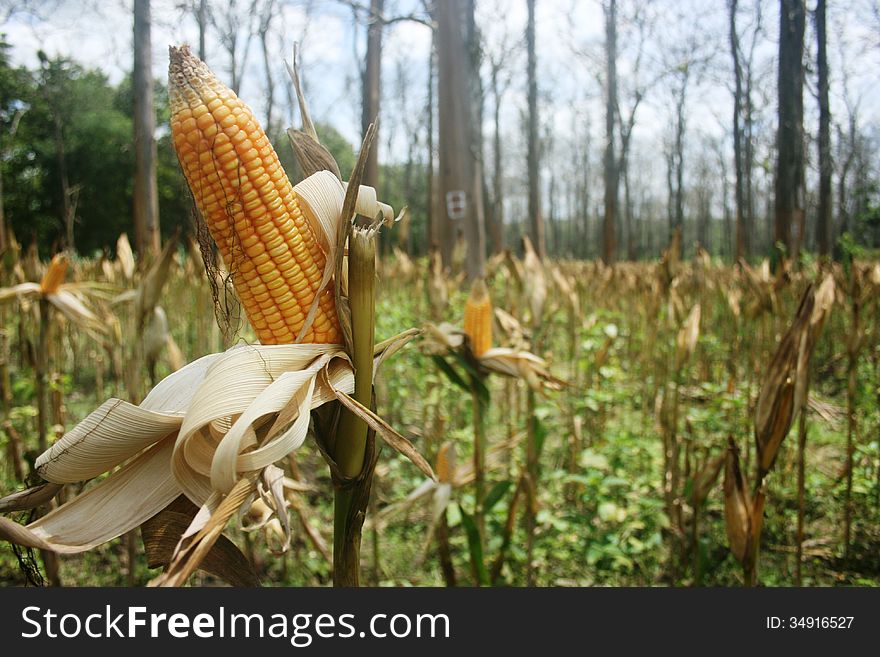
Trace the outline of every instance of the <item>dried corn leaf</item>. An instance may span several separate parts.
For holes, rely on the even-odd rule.
[[[135,269],[135,264],[134,255],[126,233],[122,233],[118,239],[116,247],[117,262],[123,275],[126,280],[131,281],[134,275]]]
[[[523,236],[524,260],[523,264],[524,274],[523,286],[531,312],[531,325],[536,326],[543,321],[544,307],[547,295],[547,286],[543,265],[528,237]]]
[[[190,504],[193,513],[186,513],[169,509],[164,510],[144,523],[141,528],[148,566],[152,568],[164,567],[169,564],[180,537],[189,524],[193,514],[198,509]],[[260,585],[259,579],[247,559],[235,545],[225,536],[221,536],[199,565],[200,569],[223,580],[235,587],[256,587]]]
[[[56,496],[62,489],[64,485],[51,482],[46,482],[15,493],[10,494],[0,499],[0,512],[5,513],[24,510],[28,510],[42,505],[46,503]]]
[[[75,553],[85,551],[119,536],[140,525],[165,507],[181,493],[170,472],[170,461],[173,445],[173,436],[169,436],[82,494],[25,527],[4,518],[0,518],[0,538],[31,547],[65,553]]]
[[[150,316],[160,300],[162,292],[170,274],[172,264],[177,248],[178,240],[176,235],[167,241],[159,257],[153,263],[140,284],[135,301],[136,311],[140,329],[144,326]]]
[[[752,512],[752,502],[740,466],[738,449],[732,439],[729,439],[729,445],[726,455],[726,459],[724,483],[725,517],[726,531],[732,553],[742,563],[746,557],[751,534]]]
[[[26,545],[63,552],[83,551],[127,532],[163,509],[182,492],[202,507],[191,523],[163,581],[180,584],[217,541],[228,519],[257,496],[259,478],[268,476],[265,490],[277,512],[286,514],[281,489],[284,479],[272,464],[297,448],[306,437],[310,409],[340,397],[391,443],[430,473],[409,443],[376,416],[347,398],[354,386],[351,364],[338,345],[241,346],[197,360],[161,381],[138,407],[116,399],[107,401],[37,460],[42,477],[59,483],[86,479],[125,464],[82,494],[25,528],[4,518],[0,523],[0,536]]]
[[[818,290],[811,285],[804,294],[792,325],[779,344],[765,376],[755,409],[755,435],[759,459],[759,479],[763,477],[773,466],[780,445],[788,433],[796,415],[804,404],[809,373],[809,363],[814,348],[834,301],[835,290],[833,278],[829,273],[823,280]]]
[[[678,373],[685,366],[692,356],[695,350],[699,335],[701,314],[701,305],[697,302],[692,308],[687,318],[678,333],[676,340],[675,369]]]

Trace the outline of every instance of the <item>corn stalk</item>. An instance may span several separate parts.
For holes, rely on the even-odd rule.
[[[370,493],[374,461],[364,464],[369,434],[367,423],[345,408],[341,415],[332,455],[343,478],[334,488],[334,531],[333,576],[334,587],[359,587],[359,568],[361,532]],[[353,227],[349,239],[349,299],[351,311],[352,343],[352,360],[355,370],[355,384],[354,399],[367,408],[372,407],[372,389],[374,330],[375,323],[376,231]]]

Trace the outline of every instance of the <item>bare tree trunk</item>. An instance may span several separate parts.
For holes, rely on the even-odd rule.
[[[618,187],[619,177],[615,151],[615,116],[617,105],[616,41],[617,37],[616,0],[610,0],[603,7],[605,15],[606,83],[605,133],[606,141],[604,159],[604,206],[602,259],[607,264],[613,264],[616,259],[616,220],[618,200]]]
[[[493,112],[493,185],[491,219],[489,226],[492,253],[500,253],[504,248],[504,236],[503,232],[504,216],[503,191],[503,163],[500,124],[501,92],[498,78],[500,73],[499,66],[492,65],[491,83],[494,103]]]
[[[743,157],[743,130],[741,125],[743,110],[743,74],[740,59],[740,45],[736,25],[736,17],[738,0],[729,0],[728,4],[729,16],[729,36],[734,72],[733,144],[734,148],[735,174],[736,240],[735,260],[741,258],[748,258],[751,251],[750,234],[751,228],[748,223],[750,217],[746,205],[745,189],[746,181]]]
[[[207,10],[208,12],[207,0],[199,0],[196,18],[199,32],[199,57],[202,61],[206,61],[206,50],[205,39],[208,19]]]
[[[75,250],[73,229],[75,210],[72,204],[74,193],[69,183],[64,136],[63,122],[58,105],[60,101],[58,97],[59,91],[54,88],[55,82],[50,68],[51,64],[44,59],[44,70],[43,91],[44,97],[49,107],[53,125],[53,138],[61,188],[62,204],[62,213],[61,222],[65,229],[65,247],[71,250]]]
[[[590,219],[591,205],[591,193],[590,177],[591,173],[590,150],[591,146],[590,123],[588,119],[585,132],[585,139],[581,156],[582,187],[581,192],[581,204],[582,234],[579,242],[581,246],[577,254],[580,258],[586,258],[588,255],[588,249],[587,245],[593,242],[593,236],[591,233],[591,223]]]
[[[674,151],[673,158],[675,169],[674,219],[674,230],[678,229],[684,237],[684,189],[683,182],[684,160],[684,140],[686,127],[685,123],[686,119],[685,114],[686,96],[688,81],[688,74],[685,68],[685,72],[681,74],[681,85],[676,104],[676,118]]]
[[[362,107],[362,136],[366,134],[368,127],[378,118],[380,110],[382,33],[383,28],[382,19],[384,8],[384,0],[371,0],[368,22],[366,60],[364,69]],[[375,142],[368,155],[363,180],[363,184],[379,189],[378,133]]]
[[[472,100],[468,86],[471,63],[462,33],[464,13],[459,0],[435,3],[433,10],[437,31],[439,132],[439,167],[441,200],[445,202],[445,211],[435,218],[436,231],[443,261],[447,265],[451,264],[453,247],[456,239],[457,225],[463,222],[462,231],[467,243],[467,273],[469,278],[482,275],[485,256],[485,229],[483,224],[482,189],[478,156],[479,145],[470,146],[469,141],[476,133],[472,126]],[[462,219],[453,221],[450,216],[452,201],[460,194],[464,194],[465,206]]]
[[[8,151],[9,145],[6,141],[7,137],[11,143],[16,134],[22,117],[27,110],[20,108],[13,115],[10,125],[8,135],[3,135],[0,139],[0,158],[4,159]],[[0,255],[4,254],[8,246],[8,233],[5,221],[4,194],[2,175],[0,175]]]
[[[642,93],[637,91],[626,123],[623,122],[623,118],[618,114],[621,149],[617,174],[618,183],[622,178],[624,186],[624,239],[626,247],[627,259],[633,261],[636,257],[636,246],[634,235],[632,213],[632,202],[629,172],[629,156],[632,132],[634,128],[637,111],[642,99]]]
[[[753,6],[753,19],[752,36],[748,56],[741,62],[744,79],[744,94],[742,100],[742,133],[744,192],[744,219],[745,257],[750,257],[755,250],[756,234],[756,205],[754,196],[753,173],[755,157],[754,123],[752,93],[754,79],[753,66],[756,48],[760,41],[759,37],[763,31],[763,9],[762,0],[756,0]]]
[[[530,238],[539,257],[543,259],[546,255],[546,247],[540,193],[540,172],[539,153],[540,147],[538,129],[537,89],[536,70],[535,31],[535,0],[527,0],[528,12],[528,19],[526,31],[527,49],[528,107],[528,176],[529,196],[528,205]]]
[[[724,152],[723,147],[719,147],[719,169],[721,172],[721,192],[722,198],[723,228],[723,238],[719,246],[719,254],[722,248],[726,256],[730,257],[734,252],[732,241],[733,232],[734,230],[730,205],[729,200],[729,189],[727,169],[727,161]]]
[[[273,131],[274,94],[275,84],[272,73],[271,56],[268,40],[268,36],[273,18],[275,17],[274,4],[274,0],[267,0],[264,6],[260,19],[258,34],[260,41],[263,58],[264,72],[266,79],[266,122],[264,128],[271,138]],[[371,149],[372,153],[376,149]]]
[[[466,47],[468,54],[467,82],[469,105],[468,123],[469,127],[468,140],[472,165],[471,177],[472,193],[475,200],[471,221],[465,226],[465,234],[468,242],[467,257],[467,273],[469,281],[483,275],[486,251],[486,227],[485,208],[488,192],[484,174],[483,157],[483,91],[480,71],[482,56],[481,38],[476,23],[476,0],[467,0],[465,10],[465,29]]]
[[[774,240],[786,248],[790,257],[796,257],[802,240],[804,217],[803,101],[803,59],[805,16],[804,0],[780,0],[780,33],[779,44],[777,162],[775,191],[776,201],[774,231]]]
[[[134,185],[134,219],[138,250],[141,255],[148,254],[157,255],[161,247],[159,227],[157,177],[157,148],[154,136],[155,124],[151,62],[151,35],[150,0],[134,0],[134,70],[133,74],[134,96],[134,133],[136,166]]]
[[[440,236],[436,234],[438,225],[435,212],[434,145],[434,102],[435,64],[436,56],[435,43],[436,33],[432,28],[429,61],[427,105],[426,109],[427,119],[427,170],[426,233],[427,250],[429,254],[435,246],[439,247],[440,241]]]
[[[207,14],[208,19],[217,29],[220,42],[229,57],[230,69],[230,88],[238,95],[253,36],[257,33],[258,6],[259,0],[249,0],[246,5],[238,0],[228,0],[224,3],[217,3],[212,11]]]
[[[832,200],[832,170],[830,136],[830,127],[831,117],[829,97],[829,76],[827,55],[826,8],[825,0],[817,0],[814,16],[816,25],[819,104],[820,115],[819,121],[818,149],[820,178],[819,183],[819,204],[816,225],[816,240],[820,256],[827,256],[830,252],[830,239]]]

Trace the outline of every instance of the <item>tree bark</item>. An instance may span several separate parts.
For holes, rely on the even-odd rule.
[[[199,57],[203,62],[206,61],[206,48],[205,39],[208,19],[207,10],[208,12],[207,0],[199,0],[196,17],[199,33]]]
[[[272,73],[272,59],[271,50],[268,43],[268,37],[272,21],[275,15],[274,8],[274,0],[267,0],[261,13],[258,34],[260,40],[266,83],[266,122],[264,127],[266,132],[271,136],[273,133],[273,122],[275,82]]]
[[[797,257],[803,235],[804,211],[803,101],[803,83],[804,73],[802,60],[804,44],[805,8],[803,0],[780,0],[780,20],[778,88],[777,171],[776,169],[774,240],[786,249],[790,257]]]
[[[740,45],[736,25],[736,16],[738,4],[738,0],[729,0],[728,4],[729,16],[729,36],[731,52],[733,60],[734,78],[733,142],[734,150],[735,172],[736,239],[735,260],[742,258],[748,258],[751,252],[750,236],[751,228],[748,223],[750,217],[746,207],[745,187],[746,183],[743,155],[743,132],[742,125],[743,103],[743,75],[740,57]]]
[[[494,103],[493,114],[493,184],[491,219],[489,226],[492,253],[496,254],[502,252],[504,248],[504,241],[503,170],[503,163],[500,127],[501,93],[499,81],[500,67],[493,65],[491,83]]]
[[[528,105],[528,148],[527,159],[529,196],[528,201],[529,223],[529,235],[538,256],[542,259],[546,256],[546,247],[540,195],[540,143],[538,126],[535,31],[535,0],[527,0],[528,14],[528,19],[526,31],[527,51]]]
[[[427,194],[426,207],[426,240],[429,254],[434,248],[439,246],[441,240],[439,235],[435,234],[438,229],[435,208],[434,144],[434,93],[436,58],[436,51],[435,44],[436,32],[432,27],[431,40],[431,45],[429,57],[428,86],[426,113],[427,117]]]
[[[382,31],[382,17],[384,9],[384,0],[371,0],[368,22],[366,60],[365,64],[363,82],[362,115],[362,138],[366,133],[368,126],[378,118],[380,110]],[[364,171],[363,184],[379,189],[378,136],[378,131],[374,146],[370,150]]]
[[[684,145],[686,126],[685,110],[686,106],[686,96],[689,77],[686,63],[684,70],[680,75],[681,86],[678,90],[678,96],[676,100],[675,138],[673,158],[675,173],[674,216],[674,223],[673,232],[678,229],[684,237],[684,193],[683,182],[684,160]]]
[[[617,106],[616,40],[617,36],[616,0],[611,0],[603,7],[605,15],[606,79],[605,135],[606,139],[604,158],[604,207],[602,260],[609,265],[616,261],[616,220],[618,201],[618,186],[619,180],[618,167],[615,155],[615,114]]]
[[[485,234],[481,174],[478,157],[480,146],[468,143],[477,134],[473,127],[473,104],[468,83],[472,64],[463,36],[464,13],[460,0],[449,0],[434,4],[433,11],[437,32],[438,91],[439,125],[439,188],[442,210],[434,218],[435,232],[444,265],[451,265],[453,247],[459,230],[463,234],[467,243],[467,273],[469,279],[482,275],[485,258]],[[464,192],[466,202],[463,219],[453,221],[449,215],[450,208],[448,201],[450,192]]]
[[[829,97],[829,76],[827,55],[826,8],[825,0],[818,0],[814,15],[816,27],[819,106],[819,133],[818,138],[819,176],[819,193],[818,214],[816,222],[816,240],[818,251],[822,257],[830,254],[830,244],[832,201],[832,171],[830,133],[831,115]]]
[[[151,63],[151,35],[150,0],[134,0],[134,70],[133,74],[134,96],[134,132],[136,165],[134,187],[134,220],[138,251],[142,256],[146,254],[157,255],[161,247],[160,242],[157,179],[157,148],[154,136],[155,120]]]

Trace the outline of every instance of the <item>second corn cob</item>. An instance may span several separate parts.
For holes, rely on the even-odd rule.
[[[479,357],[492,347],[492,310],[491,301],[488,290],[482,279],[477,279],[472,286],[469,296],[465,304],[463,327],[464,332],[470,340],[471,348],[475,356]]]

